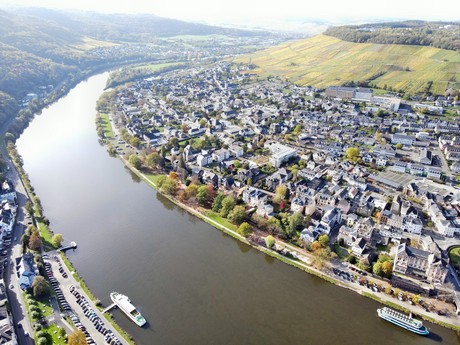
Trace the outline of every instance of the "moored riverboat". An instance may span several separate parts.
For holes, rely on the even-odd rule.
[[[408,316],[404,314],[387,307],[377,309],[378,316],[383,319],[392,323],[398,326],[420,335],[428,335],[429,331],[423,324],[420,320],[413,319],[411,314]]]

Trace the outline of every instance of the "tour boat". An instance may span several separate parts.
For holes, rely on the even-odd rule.
[[[122,294],[115,292],[111,292],[110,296],[112,300],[129,318],[139,326],[142,327],[146,322],[146,320],[140,313],[132,304],[129,298],[126,296]]]
[[[420,335],[429,335],[429,330],[423,325],[421,321],[412,318],[412,313],[408,316],[404,314],[387,307],[377,309],[378,316],[383,319],[408,330]]]

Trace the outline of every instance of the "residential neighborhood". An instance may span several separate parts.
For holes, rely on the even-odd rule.
[[[330,87],[324,91],[311,87],[301,87],[275,77],[259,78],[252,71],[253,66],[228,62],[220,62],[206,67],[196,67],[139,80],[114,91],[110,112],[117,134],[119,144],[128,141],[127,146],[117,145],[111,148],[128,159],[136,154],[145,165],[149,154],[160,156],[162,171],[175,171],[186,185],[199,183],[210,186],[219,193],[232,196],[244,207],[247,220],[257,229],[311,252],[322,235],[327,235],[329,246],[336,256],[360,272],[367,271],[387,279],[392,286],[429,296],[441,296],[445,300],[455,303],[455,292],[459,285],[455,272],[460,269],[449,258],[447,249],[460,242],[460,195],[459,182],[460,146],[459,135],[460,122],[456,117],[439,116],[437,108],[442,107],[441,114],[459,103],[452,98],[422,100],[428,110],[421,111],[419,105],[408,103],[394,94],[373,96],[373,90],[364,88]],[[392,263],[391,272],[383,274],[379,269],[382,260]],[[300,221],[289,227],[298,214]]]

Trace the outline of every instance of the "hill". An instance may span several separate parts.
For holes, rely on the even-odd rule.
[[[237,59],[242,62],[249,62],[259,67],[254,72],[263,76],[278,75],[286,78],[300,85],[310,85],[322,88],[329,86],[343,85],[351,82],[374,85],[379,88],[391,88],[413,94],[429,91],[434,94],[443,94],[447,87],[459,88],[460,60],[460,53],[431,47],[388,44],[356,43],[344,41],[330,36],[320,35],[314,37],[284,44]]]
[[[443,49],[460,51],[460,22],[437,22],[415,21],[404,21],[402,22],[396,22],[356,25],[350,25],[333,27],[329,28],[325,31],[325,35],[332,36],[344,40],[357,43],[369,43],[394,44],[431,46]]]

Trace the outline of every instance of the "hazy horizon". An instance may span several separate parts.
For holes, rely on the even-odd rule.
[[[105,13],[125,13],[134,14],[147,13],[169,18],[215,25],[223,25],[253,27],[282,30],[298,30],[312,25],[330,24],[359,23],[382,21],[411,19],[443,21],[458,21],[460,16],[456,10],[458,7],[457,0],[440,0],[434,7],[431,1],[407,1],[387,0],[384,6],[377,8],[365,0],[333,1],[310,4],[301,0],[285,0],[282,5],[259,0],[250,1],[236,0],[231,2],[223,1],[196,0],[192,1],[176,0],[163,1],[133,0],[129,2],[123,1],[95,1],[85,0],[73,1],[51,0],[0,0],[0,7],[42,7],[51,9],[91,11]]]

